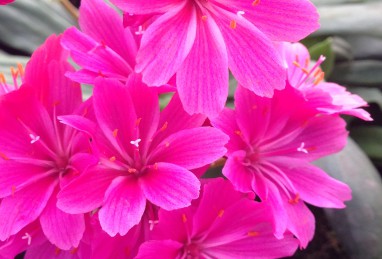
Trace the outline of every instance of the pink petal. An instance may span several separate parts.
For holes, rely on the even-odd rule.
[[[186,111],[191,114],[198,113],[205,114],[210,117],[216,116],[224,107],[228,94],[228,60],[227,53],[223,37],[218,27],[211,16],[205,21],[198,21],[196,37],[192,49],[180,68],[177,74],[177,84],[179,95]]]
[[[121,9],[129,13],[134,14],[142,14],[151,13],[164,12],[174,7],[177,3],[181,2],[181,0],[151,0],[147,1],[133,0],[129,1],[121,0],[111,0],[111,2]]]
[[[189,206],[192,200],[197,198],[199,195],[200,183],[193,173],[183,168],[173,164],[159,162],[150,170],[139,178],[139,183],[147,199],[154,204],[166,210],[173,210]]]
[[[44,210],[41,214],[40,219],[41,226],[44,233],[50,242],[59,248],[64,250],[68,250],[73,247],[78,247],[79,243],[82,238],[85,228],[84,215],[74,215],[68,214],[57,208],[56,203],[57,199],[54,194],[50,199],[47,205]]]
[[[117,12],[102,0],[85,0],[81,2],[79,19],[79,23],[82,31],[98,42],[103,42],[122,57],[132,68],[135,64],[135,58],[137,51],[137,44],[129,28],[125,29],[122,23],[122,19]]]
[[[94,108],[98,123],[108,141],[110,142],[119,154],[123,154],[126,156],[133,153],[133,146],[129,142],[138,139],[138,133],[136,129],[137,123],[137,116],[135,112],[134,103],[130,96],[128,88],[126,87],[116,80],[100,78],[95,81],[95,86],[93,94],[93,98]],[[108,95],[108,99],[104,97]],[[127,155],[125,150],[129,153]]]
[[[217,11],[220,19],[216,20],[223,35],[226,45],[228,53],[228,62],[231,72],[241,85],[260,96],[272,97],[275,89],[280,90],[285,88],[286,72],[282,65],[281,59],[272,42],[259,30],[252,24],[243,18],[237,15],[219,8]],[[234,29],[228,26],[232,20],[236,21]]]
[[[135,179],[128,179],[123,176],[114,179],[105,194],[104,204],[103,205],[99,212],[99,219],[103,230],[113,237],[118,233],[123,236],[134,226],[140,222],[146,206],[146,199]]]
[[[0,229],[0,240],[4,241],[6,239],[11,235],[15,234],[24,227],[38,218],[45,207],[49,199],[52,194],[57,182],[49,178],[45,178],[15,193],[11,196],[2,199],[0,207],[0,225],[2,226]]]
[[[57,198],[57,207],[65,212],[75,214],[82,213],[86,213],[98,208],[102,205],[104,199],[105,193],[112,181],[115,177],[120,176],[115,171],[102,168],[92,168],[92,169],[81,175],[75,179],[67,185],[58,193]],[[95,185],[98,188],[94,188]]]
[[[246,12],[243,16],[255,25],[260,30],[273,40],[282,41],[298,41],[319,28],[319,22],[318,24],[319,15],[314,5],[310,1],[306,0],[297,1],[293,0],[274,0],[260,1],[258,5],[253,6],[252,1],[238,0],[240,1],[230,0],[218,0],[218,2],[224,2],[224,4],[236,9]]]
[[[198,168],[212,162],[225,155],[226,151],[224,146],[228,141],[228,136],[223,133],[219,130],[211,127],[200,127],[181,131],[180,131],[171,135],[163,141],[158,146],[151,154],[148,160],[152,163],[157,162],[164,162],[171,163],[190,169]]]
[[[135,69],[138,73],[142,72],[143,76],[143,81],[150,86],[160,86],[166,84],[169,80],[179,69],[181,65],[190,51],[195,39],[196,29],[196,15],[195,7],[188,4],[188,1],[177,5],[160,17],[152,24],[149,27],[142,36],[141,45],[137,55],[137,64]]]
[[[302,161],[284,158],[286,159],[277,161],[277,165],[285,172],[288,178],[292,181],[294,186],[299,194],[301,199],[315,206],[322,207],[339,208],[343,208],[346,206],[343,202],[351,199],[351,189],[345,184],[329,176],[319,168]]]
[[[254,173],[247,167],[243,165],[243,160],[245,159],[246,155],[245,151],[240,150],[231,154],[228,158],[222,171],[224,175],[227,179],[231,181],[236,190],[246,193],[248,192],[252,192],[252,181],[254,181]]]
[[[156,258],[159,254],[162,259],[169,259],[178,258],[182,253],[181,248],[182,250],[183,244],[176,241],[170,240],[153,240],[145,242],[141,245],[138,254],[135,258],[138,259]]]

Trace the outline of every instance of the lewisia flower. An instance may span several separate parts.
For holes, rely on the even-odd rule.
[[[272,208],[275,219],[275,234],[280,237],[287,227],[301,242],[301,246],[305,247],[313,236],[314,228],[314,217],[303,202],[322,207],[341,208],[345,206],[343,202],[351,198],[351,192],[348,186],[330,177],[322,170],[309,163],[314,160],[341,150],[345,146],[347,134],[344,121],[337,115],[325,115],[318,116],[316,110],[312,109],[297,90],[289,86],[282,91],[276,93],[272,99],[257,96],[241,86],[239,86],[235,95],[235,110],[225,109],[220,116],[212,121],[213,125],[223,131],[231,137],[227,147],[227,160],[222,172],[233,184],[237,190],[246,193],[254,192],[263,201],[269,203]]]
[[[201,167],[212,162],[225,154],[226,150],[224,146],[229,138],[219,130],[211,127],[201,127],[206,117],[200,115],[190,116],[183,110],[179,100],[176,95],[164,111],[160,112],[157,89],[148,87],[142,83],[140,75],[132,74],[125,86],[116,80],[100,78],[96,80],[92,99],[96,122],[77,116],[61,117],[61,121],[91,135],[93,153],[100,155],[100,164],[93,167],[66,186],[59,194],[58,206],[65,211],[71,213],[84,213],[99,208],[99,218],[102,229],[112,236],[118,234],[125,235],[132,227],[140,222],[147,205],[152,204],[168,210],[178,209],[190,205],[191,200],[198,198],[200,183],[198,179],[190,170]]]
[[[19,89],[2,96],[0,102],[0,196],[2,200],[0,206],[0,240],[4,241],[34,221],[39,220],[43,231],[50,242],[62,249],[69,249],[77,246],[81,238],[85,227],[82,215],[69,215],[56,207],[56,195],[61,187],[96,160],[87,153],[88,145],[85,138],[69,127],[59,124],[56,115],[70,114],[76,111],[80,112],[80,107],[82,103],[80,86],[72,82],[64,76],[65,72],[72,69],[66,60],[67,55],[61,48],[59,43],[60,38],[53,35],[34,53],[26,68],[23,84]]]
[[[280,44],[280,50],[284,57],[284,61],[287,68],[289,84],[296,88],[303,94],[305,99],[315,108],[320,112],[328,114],[337,114],[337,113],[355,116],[364,120],[368,121],[372,120],[369,113],[359,107],[367,106],[367,104],[360,96],[351,93],[346,90],[346,88],[337,84],[323,81],[324,77],[324,73],[319,66],[325,59],[322,55],[312,67],[311,62],[310,55],[307,48],[301,43],[286,43]]]
[[[241,85],[259,95],[272,97],[274,89],[283,89],[286,74],[279,56],[271,40],[295,41],[299,40],[318,28],[318,15],[312,3],[306,0],[268,0],[264,1],[224,0],[151,0],[147,1],[135,0],[111,0],[114,4],[130,15],[161,15],[151,23],[143,33],[140,48],[137,55],[137,64],[134,71],[143,73],[143,81],[150,86],[158,86],[166,84],[175,73],[179,95],[187,112],[191,113],[202,113],[210,116],[214,116],[223,109],[228,93],[228,67]]]
[[[137,42],[135,37],[131,32],[129,28],[125,29],[120,15],[102,0],[82,0],[80,9],[79,22],[82,32],[74,27],[70,28],[64,32],[62,43],[63,46],[70,51],[71,56],[76,63],[82,67],[79,71],[73,72],[68,72],[68,76],[75,81],[82,83],[86,83],[93,84],[95,77],[102,76],[126,81],[129,74],[133,71],[135,64],[135,58],[137,50]]]
[[[173,211],[159,210],[159,222],[155,227],[152,234],[152,240],[143,243],[136,258],[155,258],[159,253],[163,259],[184,258],[273,258],[293,255],[299,243],[290,233],[286,233],[283,239],[276,239],[273,232],[270,212],[263,203],[256,203],[244,195],[235,191],[229,182],[220,178],[211,180],[204,184],[200,198],[189,207]]]

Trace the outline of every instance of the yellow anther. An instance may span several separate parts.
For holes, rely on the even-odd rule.
[[[114,138],[116,138],[118,134],[118,129],[115,129],[112,133]]]
[[[237,25],[236,21],[235,20],[231,20],[230,22],[230,26],[232,29],[236,29]]]
[[[248,236],[253,237],[259,236],[260,233],[256,231],[250,231],[246,234],[248,234]]]
[[[187,222],[187,218],[185,214],[182,214],[182,222],[185,223]]]

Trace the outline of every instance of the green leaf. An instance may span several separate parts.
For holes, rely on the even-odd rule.
[[[319,42],[315,44],[309,48],[309,52],[313,60],[318,60],[321,55],[325,56],[326,58],[325,63],[324,61],[321,65],[322,70],[325,72],[325,77],[329,76],[333,69],[335,57],[332,46],[333,42],[332,38],[327,38],[326,40]]]
[[[352,259],[381,259],[382,251],[382,183],[380,175],[368,158],[355,142],[349,139],[348,145],[340,153],[321,159],[316,162],[319,166],[335,178],[348,184],[352,190],[352,201],[346,202],[347,206],[344,210],[330,209],[326,209],[325,211],[332,226],[336,232],[345,248]]]

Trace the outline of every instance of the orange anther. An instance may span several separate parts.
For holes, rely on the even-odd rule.
[[[135,123],[136,126],[138,127],[140,125],[142,118],[138,118]]]
[[[300,67],[300,65],[297,61],[293,61],[293,65],[297,66],[295,67]]]
[[[207,19],[207,17],[208,16],[205,15],[201,16],[201,19],[204,21],[208,20]]]
[[[22,64],[21,63],[17,63],[18,70],[20,74],[21,77],[25,76],[24,75],[24,68]]]
[[[112,133],[114,138],[116,138],[118,134],[118,129],[115,129]]]
[[[234,133],[239,136],[243,135],[241,134],[243,133],[239,130],[235,130]]]
[[[1,83],[5,84],[6,82],[6,80],[4,74],[0,73],[0,83]]]
[[[109,161],[113,162],[116,161],[116,157],[114,156],[113,156],[109,158]]]
[[[252,6],[255,6],[259,4],[260,2],[260,0],[256,0],[252,2]]]
[[[300,199],[300,196],[297,192],[294,198],[289,200],[288,202],[293,205],[297,204],[298,203]]]
[[[259,236],[260,233],[256,231],[250,231],[246,234],[248,234],[248,236],[253,237]]]
[[[182,214],[182,222],[185,223],[187,222],[187,218],[185,214]]]
[[[237,25],[236,21],[235,20],[231,20],[230,22],[230,26],[232,29],[236,29]]]
[[[168,124],[167,120],[160,129],[160,131],[165,131],[163,130],[167,129]]]

